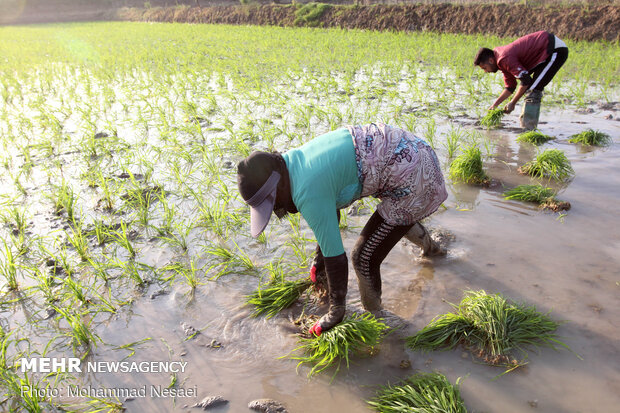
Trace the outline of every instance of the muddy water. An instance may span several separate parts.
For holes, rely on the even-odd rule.
[[[546,146],[564,149],[575,170],[575,179],[560,189],[559,198],[570,202],[573,208],[563,214],[542,211],[527,203],[502,200],[502,190],[531,181],[517,173],[516,168],[532,158],[536,150],[528,145],[515,143],[517,115],[506,116],[503,129],[482,132],[495,146],[484,166],[494,182],[487,188],[452,184],[446,205],[428,221],[429,228],[452,235],[447,258],[421,259],[416,248],[403,241],[393,249],[383,266],[383,299],[392,323],[403,327],[385,340],[376,356],[354,359],[349,369],[344,368],[332,378],[333,370],[308,380],[306,366],[296,370],[296,361],[282,358],[297,346],[296,329],[287,316],[299,314],[300,306],[269,320],[250,318],[251,311],[243,306],[244,296],[256,288],[257,277],[231,274],[217,282],[199,286],[192,296],[182,283],[167,289],[166,294],[150,296],[160,289],[154,285],[147,294],[99,327],[103,342],[128,343],[152,336],[151,340],[140,345],[131,360],[167,360],[187,362],[185,371],[177,376],[181,387],[197,392],[195,396],[182,398],[137,398],[123,403],[129,412],[192,411],[191,406],[206,396],[221,395],[229,404],[211,410],[215,412],[247,411],[247,404],[257,398],[272,398],[285,404],[290,412],[350,412],[367,410],[365,400],[373,396],[377,386],[396,381],[418,371],[441,371],[453,382],[462,377],[461,393],[470,412],[612,412],[620,403],[620,238],[618,230],[620,193],[620,125],[618,112],[595,108],[593,113],[584,114],[569,110],[542,110],[540,130],[558,138]],[[451,311],[450,302],[459,302],[465,290],[482,290],[534,305],[563,323],[557,332],[572,351],[547,349],[530,352],[528,366],[500,377],[501,369],[483,365],[462,350],[423,354],[405,349],[403,340],[438,315]],[[81,378],[92,386],[123,387],[169,384],[169,374],[124,375],[100,373]],[[591,127],[610,134],[615,142],[610,147],[587,149],[566,142],[569,135]],[[349,228],[342,232],[349,252],[367,216],[349,217]],[[121,361],[130,351],[99,346],[92,359]],[[258,257],[278,247],[276,235],[266,246],[246,241],[239,245]],[[359,294],[351,268],[348,301],[350,310],[360,309]],[[184,330],[188,324],[201,332],[189,340]],[[320,314],[325,309],[311,305],[310,310]]]

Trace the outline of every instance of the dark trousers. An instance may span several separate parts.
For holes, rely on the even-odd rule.
[[[550,82],[557,72],[563,65],[566,61],[568,56],[568,48],[563,47],[555,49],[549,57],[543,62],[538,65],[532,70],[533,76],[533,82],[529,89],[542,92],[547,84]]]

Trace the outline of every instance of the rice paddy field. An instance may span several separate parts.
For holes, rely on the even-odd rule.
[[[220,396],[229,402],[211,410],[218,412],[246,412],[250,401],[266,397],[283,403],[289,412],[367,412],[376,393],[417,373],[441,372],[450,383],[459,383],[460,394],[469,412],[612,412],[620,403],[620,211],[620,47],[617,43],[568,41],[570,58],[544,93],[539,132],[554,138],[538,145],[517,141],[519,106],[495,127],[481,126],[479,121],[502,88],[501,74],[489,75],[471,65],[478,46],[493,47],[513,40],[497,37],[320,29],[139,23],[83,23],[0,28],[0,411],[105,411],[158,412],[189,411],[206,396]],[[448,256],[422,260],[416,247],[402,240],[383,263],[383,300],[389,325],[400,325],[372,353],[308,377],[310,369],[289,355],[298,345],[298,316],[323,314],[327,305],[306,295],[291,308],[271,317],[257,316],[245,298],[272,279],[293,280],[307,277],[315,244],[312,233],[297,215],[273,222],[256,241],[249,236],[249,213],[236,189],[236,163],[254,150],[286,150],[343,125],[384,122],[416,132],[436,149],[450,191],[447,201],[425,224],[447,243]],[[467,290],[482,290],[533,306],[560,324],[556,333],[569,348],[533,348],[519,368],[510,371],[481,362],[463,349],[423,352],[408,350],[404,340],[441,314],[449,312]],[[22,361],[44,357],[81,358],[81,363],[144,362],[184,362],[182,371],[136,371],[28,372]],[[503,193],[520,185],[543,185],[572,207],[559,213],[541,209],[537,204],[504,197]],[[342,212],[341,229],[348,252],[377,201],[365,198]],[[453,159],[476,148],[488,181],[482,185],[448,177]],[[560,151],[569,164],[565,174],[522,174],[518,170],[546,150]],[[569,142],[570,137],[590,129],[609,135],[601,147]],[[362,311],[356,281],[350,268],[348,304],[351,310]],[[109,389],[138,389],[148,385],[147,396],[115,393]]]

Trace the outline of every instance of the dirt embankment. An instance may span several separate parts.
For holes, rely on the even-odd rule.
[[[514,37],[542,29],[552,31],[561,38],[592,41],[597,40],[620,41],[620,7],[618,3],[599,5],[526,6],[522,4],[370,4],[361,5],[343,4],[310,5],[294,4],[255,4],[244,5],[228,0],[155,0],[103,0],[96,2],[81,0],[49,0],[45,1],[5,0],[11,3],[24,5],[23,9],[15,8],[0,14],[0,23],[30,23],[67,21],[116,20],[226,24],[335,27],[379,30],[427,31],[470,34],[481,33],[510,37]],[[166,6],[174,2],[182,5]]]
[[[197,7],[153,8],[148,10],[126,9],[119,11],[119,19],[170,22],[245,24],[291,26],[302,25],[380,30],[428,31],[471,34],[482,33],[513,37],[539,30],[548,30],[563,38],[575,40],[603,40],[614,41],[620,39],[620,6],[612,5],[585,7],[581,6],[527,7],[520,5],[463,5],[441,4],[394,5],[376,4],[363,6],[343,5],[327,6],[317,17],[304,19],[308,14],[300,14],[300,8],[292,5],[269,5]]]

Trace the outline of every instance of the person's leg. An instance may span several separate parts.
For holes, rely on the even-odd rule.
[[[409,230],[413,225],[395,226],[388,224],[376,211],[371,217],[363,229],[353,251],[352,256],[353,266],[357,275],[362,304],[364,308],[370,311],[375,311],[381,309],[381,284],[380,265],[387,255],[396,244]]]
[[[422,256],[435,256],[444,255],[448,252],[438,244],[436,241],[432,239],[429,233],[423,225],[417,221],[405,235],[405,238],[413,243],[422,249]]]
[[[544,62],[535,68],[533,72],[533,82],[529,90],[542,92],[546,86],[553,78],[566,61],[568,56],[568,48],[564,48],[555,49],[549,58]]]

